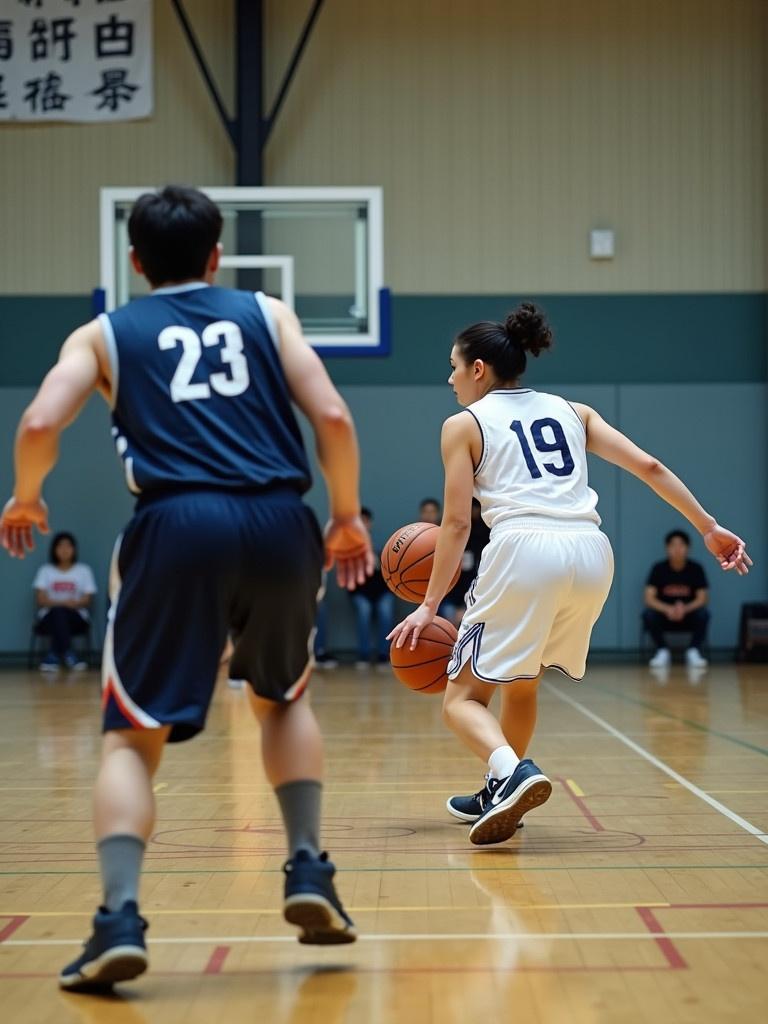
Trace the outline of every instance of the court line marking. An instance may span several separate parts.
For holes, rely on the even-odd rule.
[[[429,942],[478,941],[495,942],[499,940],[508,940],[520,943],[556,941],[567,942],[598,941],[648,941],[657,942],[659,935],[646,930],[641,932],[580,932],[548,933],[493,932],[453,933],[397,933],[359,935],[357,941],[368,942]],[[221,946],[235,944],[297,943],[295,935],[229,936],[210,936],[152,937],[152,945],[208,945]],[[768,939],[768,931],[715,931],[695,932],[664,932],[666,938],[680,940],[711,941],[721,939]],[[71,946],[78,939],[40,939],[18,940],[11,939],[1,944],[0,950],[12,947],[48,947]]]
[[[504,902],[506,908],[516,910],[542,910],[603,909],[635,909],[639,907],[658,909],[678,909],[677,905],[661,901],[642,903],[632,902],[622,903],[529,904]],[[213,915],[220,916],[273,914],[282,914],[282,908],[255,908],[246,909],[215,908],[165,909],[145,909],[153,918],[157,916],[184,916]],[[348,911],[358,913],[449,911],[480,911],[493,909],[493,903],[486,904],[433,906],[347,906]],[[27,918],[76,917],[92,917],[92,910],[72,911],[32,911],[24,913],[0,913],[0,918],[9,917]],[[768,904],[727,904],[729,909],[768,907]],[[692,905],[698,909],[713,909],[722,906],[718,904]]]
[[[651,864],[617,865],[606,864],[588,865],[579,864],[571,865],[543,865],[507,866],[502,864],[491,867],[468,866],[460,867],[449,866],[431,867],[410,866],[394,867],[379,866],[371,867],[345,867],[345,873],[390,873],[479,872],[524,873],[590,871],[696,871],[717,870],[721,871],[744,870],[768,871],[768,861],[763,863],[741,864]],[[141,875],[207,875],[284,874],[283,868],[250,868],[226,869],[210,867],[206,868],[160,868],[143,870]],[[0,870],[0,877],[37,876],[51,876],[62,877],[82,875],[99,877],[100,873],[97,868],[86,870],[34,870],[28,871]],[[490,853],[473,855],[479,857],[491,857]]]
[[[594,831],[599,832],[605,831],[604,826],[590,810],[583,798],[585,793],[572,781],[559,776],[553,776],[562,786],[564,790]]]
[[[220,945],[214,949],[203,971],[203,974],[210,975],[215,975],[221,973],[224,964],[231,950],[230,945]]]
[[[612,696],[629,703],[646,708],[661,716],[681,723],[692,729],[712,735],[767,757],[768,749],[738,738],[732,735],[675,714],[643,700],[630,696],[595,683],[586,683],[585,685],[595,690]]]
[[[661,760],[631,739],[611,724],[577,702],[552,684],[544,683],[545,687],[558,698],[600,726],[626,746],[721,814],[762,843],[768,846],[768,834],[742,817],[687,779]]]
[[[637,906],[636,911],[650,933],[656,936],[657,946],[672,970],[688,969],[687,963],[654,913],[651,908]]]

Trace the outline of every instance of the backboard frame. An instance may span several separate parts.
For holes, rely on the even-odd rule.
[[[308,340],[321,354],[338,356],[387,355],[390,349],[389,291],[383,285],[383,196],[381,187],[204,187],[200,189],[216,203],[283,202],[351,202],[365,204],[367,212],[365,267],[356,266],[355,289],[366,288],[368,318],[367,331],[354,333],[314,333],[310,328],[305,331]],[[100,191],[100,286],[104,294],[106,311],[116,308],[118,264],[115,233],[117,204],[133,203],[141,194],[155,190],[156,186],[139,187],[103,187]],[[265,266],[275,266],[277,261],[291,257],[232,254],[225,253],[222,265],[238,267],[258,266],[258,260],[265,259]],[[297,283],[292,280],[293,296],[286,287],[286,273],[283,269],[283,298],[292,308]]]

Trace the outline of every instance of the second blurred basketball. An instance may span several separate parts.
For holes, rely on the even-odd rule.
[[[440,527],[431,523],[416,522],[403,527],[392,535],[383,548],[381,554],[381,566],[383,577],[388,587],[397,595],[407,601],[419,604],[425,597],[433,565],[436,546]],[[461,566],[457,565],[456,570],[447,590],[451,589],[459,578]]]

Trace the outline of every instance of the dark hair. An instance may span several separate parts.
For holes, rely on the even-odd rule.
[[[372,511],[367,506],[362,506],[360,511],[361,517],[366,517],[373,521],[374,517]]]
[[[674,538],[680,538],[689,548],[691,543],[689,534],[680,529],[674,529],[667,534],[665,538],[665,546],[669,544]]]
[[[78,547],[76,539],[73,534],[67,531],[60,531],[55,534],[51,541],[49,551],[49,562],[54,565],[60,565],[56,551],[59,544],[62,540],[66,540],[70,542],[74,549],[73,564],[78,561]]]
[[[218,242],[222,228],[222,215],[217,205],[198,189],[170,184],[158,192],[142,194],[134,203],[128,222],[128,235],[146,277],[153,286],[203,277],[211,252]]]
[[[441,504],[439,500],[433,497],[426,497],[421,500],[419,504],[419,508],[422,508],[424,505],[431,504],[435,505],[438,509],[441,508]]]
[[[552,331],[542,311],[532,304],[527,302],[521,304],[507,316],[504,322],[483,321],[472,325],[460,332],[455,341],[465,362],[471,363],[479,359],[491,366],[500,381],[510,381],[518,379],[525,371],[528,352],[535,357],[552,345]]]

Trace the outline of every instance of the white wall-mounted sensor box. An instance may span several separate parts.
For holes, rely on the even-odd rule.
[[[595,229],[590,232],[590,257],[593,259],[602,260],[614,258],[615,252],[615,232],[611,229]]]

